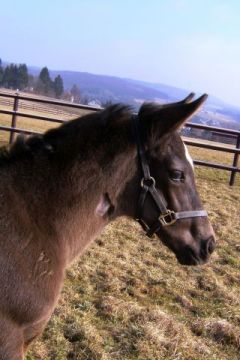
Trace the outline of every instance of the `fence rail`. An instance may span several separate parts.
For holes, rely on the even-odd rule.
[[[22,117],[45,121],[59,123],[63,123],[67,119],[51,118],[44,116],[27,113],[18,110],[20,108],[24,108],[30,110],[36,110],[35,104],[44,104],[45,106],[39,106],[37,110],[41,111],[45,111],[55,115],[74,115],[61,109],[79,109],[87,111],[97,111],[102,110],[97,107],[72,103],[63,101],[41,98],[34,96],[28,96],[17,93],[15,94],[0,92],[0,103],[11,106],[13,110],[5,110],[0,108],[0,113],[9,115],[12,117],[11,126],[0,126],[0,130],[10,132],[10,137],[9,142],[11,143],[14,138],[14,133],[23,133],[27,135],[34,134],[40,134],[37,132],[19,128],[17,126],[17,117]],[[240,172],[238,165],[240,150],[240,131],[216,127],[200,124],[191,123],[187,122],[185,126],[189,128],[204,130],[223,136],[231,138],[235,140],[235,147],[230,147],[222,145],[221,146],[199,141],[192,141],[185,137],[184,142],[188,145],[212,150],[225,152],[234,154],[233,161],[231,166],[216,163],[197,160],[193,160],[196,165],[203,166],[229,171],[230,173],[229,185],[234,185],[236,174]],[[51,109],[50,105],[54,106],[54,109]],[[49,105],[49,111],[47,108]]]

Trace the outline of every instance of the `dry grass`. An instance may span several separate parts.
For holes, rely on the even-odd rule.
[[[205,206],[209,212],[218,238],[218,247],[209,264],[201,267],[188,267],[180,266],[173,255],[156,239],[150,240],[145,237],[137,224],[126,219],[122,219],[108,226],[103,234],[80,260],[69,269],[59,304],[42,338],[34,344],[28,354],[27,359],[44,359],[119,360],[126,359],[153,360],[157,359],[208,360],[239,360],[240,344],[240,242],[239,238],[240,184],[232,188],[226,184],[226,173],[198,167],[197,172],[198,186]]]
[[[236,186],[230,188],[227,184],[228,172],[197,167],[196,172],[198,187],[205,206],[209,213],[218,238],[218,247],[209,263],[201,267],[185,267],[178,264],[173,254],[164,247],[158,239],[148,240],[135,222],[123,219],[109,225],[81,259],[68,270],[65,283],[58,306],[41,338],[32,345],[27,355],[27,360],[61,360],[65,359],[94,360],[154,360],[158,359],[177,360],[240,360],[240,241],[239,237],[240,187],[239,174]],[[232,160],[230,155],[192,148],[193,157],[212,159],[227,163]]]

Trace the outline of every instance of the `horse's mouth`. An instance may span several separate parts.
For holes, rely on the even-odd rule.
[[[177,253],[175,254],[178,261],[181,265],[194,266],[201,265],[205,264],[208,260],[209,256],[201,257],[197,255],[194,251],[194,250],[189,247],[186,247],[188,248],[183,251],[177,254]]]
[[[163,244],[171,250],[175,255],[178,261],[182,265],[193,266],[202,265],[208,262],[210,256],[215,249],[216,243],[213,236],[210,236],[207,240],[203,240],[200,242],[200,246],[199,250],[194,249],[194,247],[190,245],[183,244],[176,248],[173,244],[181,241],[171,241],[171,239],[167,233],[163,234],[157,231],[157,235]]]

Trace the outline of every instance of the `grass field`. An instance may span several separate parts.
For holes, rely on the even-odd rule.
[[[94,243],[80,260],[68,270],[65,283],[58,306],[42,337],[31,348],[26,359],[41,359],[118,360],[125,359],[154,360],[158,359],[211,360],[240,360],[240,241],[239,237],[240,185],[230,188],[224,181],[225,175],[218,172],[201,168],[196,170],[198,186],[205,206],[209,213],[218,238],[218,246],[209,264],[199,267],[190,267],[180,266],[173,255],[156,239],[150,240],[144,236],[137,223],[126,219],[122,219],[108,226],[102,235]]]
[[[165,248],[157,238],[150,239],[145,237],[137,223],[123,219],[109,225],[104,232],[87,251],[84,256],[68,270],[64,287],[57,307],[43,335],[31,347],[27,355],[27,360],[62,360],[66,359],[85,360],[154,360],[158,359],[179,360],[240,360],[240,239],[239,234],[240,222],[239,218],[240,208],[240,180],[238,174],[236,186],[230,188],[227,184],[229,173],[200,167],[196,171],[197,184],[205,207],[208,211],[218,239],[218,246],[209,263],[200,267],[190,267],[180,266],[171,252]],[[222,163],[231,163],[232,155],[193,148],[189,148],[194,158],[218,161]],[[0,139],[6,141],[5,137]]]

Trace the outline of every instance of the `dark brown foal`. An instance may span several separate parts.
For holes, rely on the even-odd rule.
[[[31,341],[40,334],[51,315],[57,302],[67,266],[83,252],[109,222],[123,215],[134,219],[141,203],[141,224],[148,231],[155,232],[160,238],[175,254],[180,263],[195,265],[206,262],[214,247],[215,240],[212,228],[202,206],[195,186],[193,165],[178,132],[186,120],[195,113],[205,99],[205,96],[193,101],[191,95],[182,102],[165,106],[144,104],[139,111],[137,129],[141,142],[148,170],[144,176],[136,145],[136,134],[133,130],[133,115],[129,107],[117,105],[112,106],[107,109],[69,122],[40,136],[33,136],[26,139],[19,138],[10,148],[2,148],[0,155],[0,291],[0,360],[21,360],[24,352]]]

